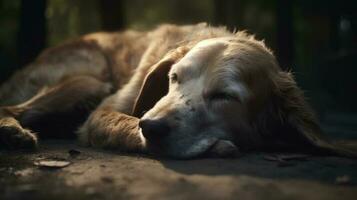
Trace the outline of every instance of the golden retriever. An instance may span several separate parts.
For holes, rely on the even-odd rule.
[[[190,158],[205,154],[225,156],[239,152],[272,150],[287,151],[315,151],[333,152],[340,155],[355,156],[354,152],[331,143],[322,134],[314,114],[304,99],[303,92],[297,86],[291,73],[282,71],[273,54],[263,42],[244,32],[233,33],[222,27],[211,27],[205,24],[183,26],[163,25],[149,32],[127,31],[123,32],[90,34],[45,51],[31,64],[15,74],[0,87],[0,144],[7,148],[33,148],[37,146],[37,138],[33,131],[38,129],[40,134],[45,136],[70,123],[77,122],[72,128],[82,123],[78,131],[79,141],[84,145],[128,151],[144,151],[177,158]],[[47,125],[49,129],[43,132],[40,127]]]

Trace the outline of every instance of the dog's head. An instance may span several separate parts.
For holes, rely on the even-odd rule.
[[[207,152],[220,141],[230,141],[241,150],[257,149],[269,146],[273,147],[279,144],[288,144],[288,139],[292,142],[289,146],[298,141],[303,141],[307,138],[308,143],[319,138],[318,128],[313,115],[306,104],[301,91],[297,86],[290,73],[284,72],[279,67],[273,54],[263,43],[244,33],[239,33],[235,36],[209,39],[201,41],[191,47],[181,47],[171,52],[152,68],[145,80],[133,111],[134,116],[141,117],[140,124],[148,149],[154,152],[175,157],[184,158],[193,157]]]

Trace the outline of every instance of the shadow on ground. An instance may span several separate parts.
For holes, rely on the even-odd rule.
[[[66,141],[45,141],[38,152],[0,152],[0,199],[142,199],[195,199],[199,198],[210,199],[314,199],[357,199],[357,160],[334,157],[310,157],[302,159],[293,159],[286,163],[281,163],[271,159],[271,155],[263,154],[253,154],[234,159],[219,159],[177,160],[159,159],[133,154],[128,155],[80,147],[73,143]],[[59,160],[69,162],[70,165],[60,168],[38,166],[34,164],[44,160]]]

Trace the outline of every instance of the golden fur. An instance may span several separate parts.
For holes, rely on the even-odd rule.
[[[162,25],[153,31],[145,32],[127,31],[123,32],[90,34],[45,51],[30,65],[17,72],[0,87],[0,145],[9,148],[36,148],[38,139],[31,129],[33,124],[40,122],[53,114],[66,114],[71,115],[78,112],[91,113],[78,130],[79,140],[84,145],[130,151],[149,151],[170,156],[185,158],[196,156],[208,151],[220,156],[240,150],[319,150],[333,152],[340,155],[355,156],[354,151],[334,145],[323,136],[313,112],[306,103],[302,92],[297,86],[291,74],[280,69],[272,53],[262,42],[243,32],[232,33],[221,27],[210,27],[204,24],[186,26]],[[160,123],[159,129],[170,130],[170,136],[154,136],[147,127],[147,123]],[[62,117],[62,121],[54,122],[66,124],[66,119]]]

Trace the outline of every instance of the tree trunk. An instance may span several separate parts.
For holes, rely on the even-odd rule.
[[[124,28],[124,13],[123,2],[120,0],[99,0],[100,8],[101,21],[102,25],[102,29],[105,31],[116,31]]]
[[[46,6],[46,0],[39,0],[33,1],[25,0],[21,0],[21,4],[20,25],[18,37],[18,62],[19,66],[25,65],[34,60],[34,59],[46,45],[46,20],[45,16]]]
[[[293,39],[293,26],[292,5],[292,1],[288,0],[277,0],[276,8],[277,24],[277,55],[280,65],[283,69],[287,69],[292,67],[293,55],[294,50]]]
[[[215,16],[215,25],[223,25],[230,29],[231,30],[240,29],[242,25],[242,16],[243,12],[242,11],[244,6],[242,1],[238,0],[214,0]]]

